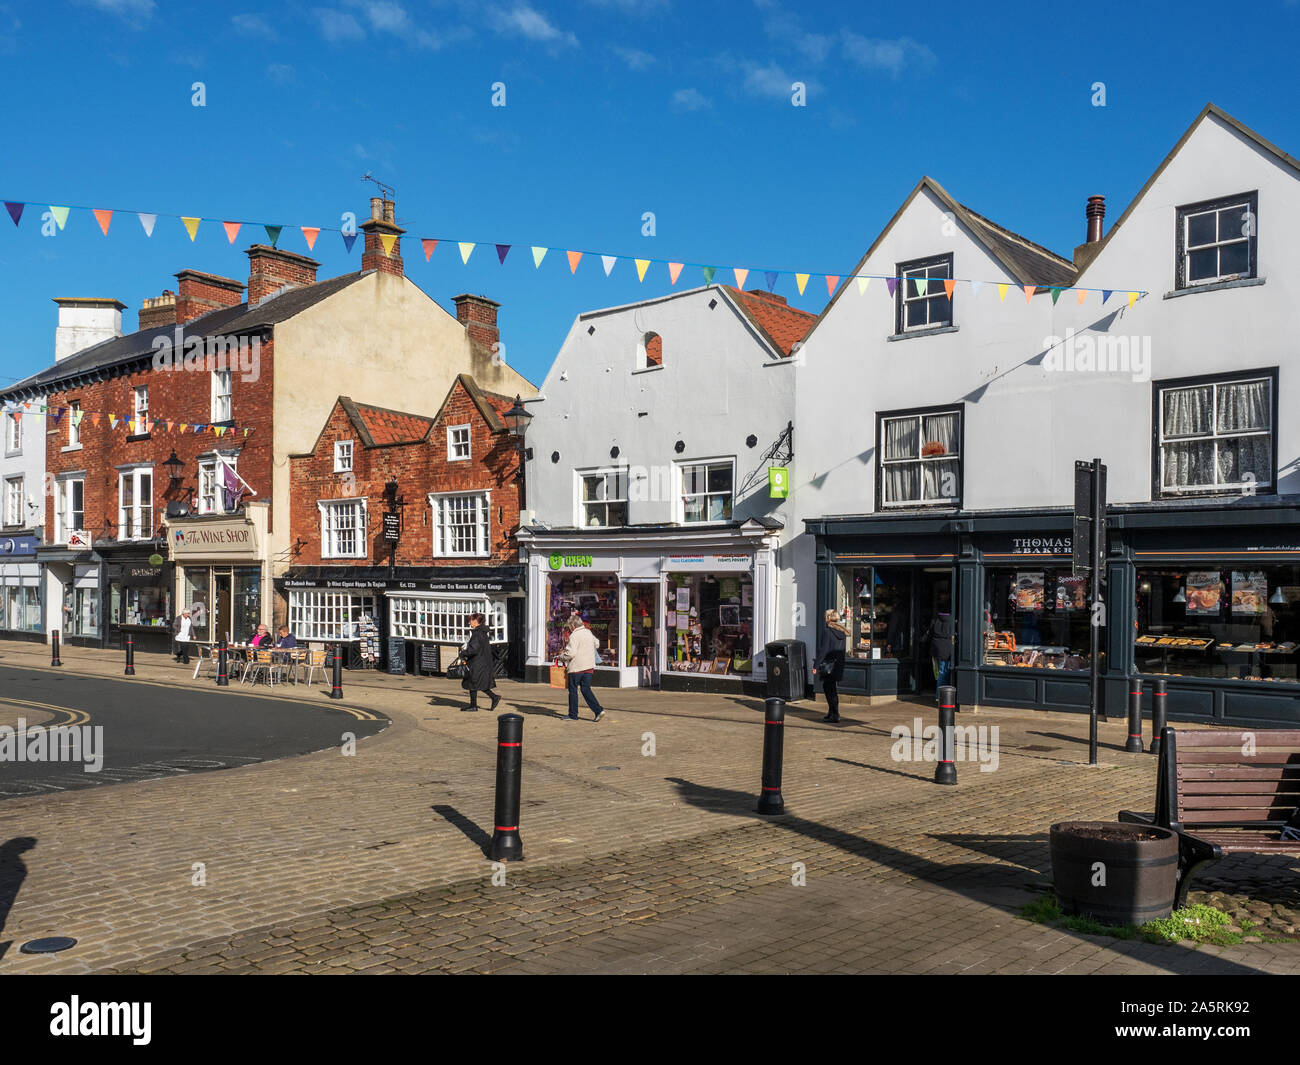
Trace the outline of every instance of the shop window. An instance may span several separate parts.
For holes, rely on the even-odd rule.
[[[63,604],[63,635],[82,636],[99,636],[98,587],[94,585],[86,586],[65,585]]]
[[[1157,382],[1153,387],[1159,442],[1157,495],[1169,496],[1239,492],[1252,495],[1261,489],[1270,490],[1275,482],[1274,465],[1276,451],[1274,410],[1276,386],[1276,370],[1267,374],[1234,375],[1217,379],[1198,378],[1175,382]]]
[[[19,526],[23,524],[24,512],[24,491],[25,479],[20,476],[7,478],[4,482],[4,494],[3,505],[4,525],[9,526]]]
[[[1256,277],[1257,222],[1258,193],[1252,192],[1233,197],[1177,208],[1177,241],[1176,288],[1181,289],[1219,282]]]
[[[471,456],[471,427],[467,425],[460,425],[447,427],[447,456],[449,461],[469,460]]]
[[[619,586],[617,578],[612,576],[587,576],[549,575],[546,631],[548,661],[554,661],[567,644],[568,635],[566,625],[575,612],[596,635],[601,660],[598,665],[616,666],[618,659]]]
[[[389,597],[390,633],[413,640],[463,646],[470,637],[469,617],[476,613],[484,615],[490,643],[507,642],[507,628],[505,604],[491,601],[484,597],[461,598],[438,596],[393,595]]]
[[[298,642],[311,641],[359,640],[364,625],[376,617],[376,598],[372,596],[355,596],[344,593],[324,591],[303,591],[291,590],[289,594],[288,625]]]
[[[354,442],[350,440],[334,442],[334,459],[333,472],[338,473],[353,472],[353,456]]]
[[[1271,683],[1297,683],[1297,649],[1300,642],[1300,565],[1260,565],[1237,568],[1230,564],[1217,568],[1211,563],[1193,568],[1140,570],[1137,574],[1134,642],[1136,670],[1144,674],[1209,677]]]
[[[183,596],[180,604],[180,608],[188,607],[191,611],[192,636],[195,641],[205,642],[213,638],[210,634],[211,619],[212,615],[210,591],[211,583],[211,571],[205,567],[190,567],[186,566],[184,572]]]
[[[752,575],[748,573],[719,573],[715,574],[671,574],[667,577],[665,611],[668,670],[679,672],[747,676],[752,673],[754,592]]]
[[[68,416],[68,449],[81,448],[80,426],[81,422],[81,406],[79,401],[73,401],[69,403]]]
[[[951,325],[953,320],[952,301],[943,282],[953,278],[953,255],[947,255],[897,264],[896,276],[899,280],[895,293],[896,313],[896,333]]]
[[[1069,671],[1083,671],[1089,668],[1091,617],[1085,578],[1074,576],[1070,568],[998,569],[987,571],[983,634],[984,664]],[[1099,645],[1105,646],[1105,627],[1100,626]]]
[[[433,557],[490,557],[489,525],[490,521],[490,497],[488,492],[461,494],[430,495],[429,499],[433,512]]]
[[[221,455],[199,459],[199,477],[198,510],[200,514],[221,514],[234,512],[238,498],[238,483],[233,475],[237,470],[237,455]],[[225,466],[231,471],[231,478],[226,477]]]
[[[682,522],[695,523],[731,520],[734,498],[734,462],[729,459],[724,461],[687,464],[679,466],[681,480]]]
[[[42,631],[40,588],[33,586],[5,586],[3,590],[3,598],[2,602],[3,616],[0,620],[0,626],[10,630],[34,632]]]
[[[7,455],[13,455],[21,453],[23,436],[21,414],[16,413],[9,413],[5,419],[5,450]]]
[[[884,507],[919,506],[961,506],[963,409],[948,409],[882,414],[878,416],[877,434],[879,461],[879,503]]]
[[[55,542],[61,544],[85,544],[86,540],[84,529],[84,480],[79,478],[56,481],[56,500],[55,517],[56,521]]]
[[[653,332],[646,332],[642,337],[639,343],[637,364],[639,369],[658,367],[663,365],[662,337],[658,334]]]
[[[362,499],[318,501],[321,517],[322,558],[366,558],[366,501]]]
[[[583,527],[609,527],[626,525],[628,517],[628,481],[626,469],[613,469],[579,473],[579,525]]]
[[[119,581],[110,583],[110,623],[115,626],[128,625],[169,626],[173,618],[170,602],[170,593],[166,588],[155,586],[135,586]]]
[[[211,419],[213,423],[223,423],[230,422],[233,417],[232,370],[213,370],[211,381]]]
[[[119,484],[118,539],[148,539],[153,537],[152,468],[137,468],[119,472]]]

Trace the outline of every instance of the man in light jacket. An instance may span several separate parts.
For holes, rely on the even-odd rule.
[[[180,615],[174,619],[172,628],[175,640],[176,650],[175,659],[187,665],[190,663],[189,644],[192,638],[192,624],[191,613],[189,609],[184,609]]]
[[[594,715],[594,720],[599,721],[605,713],[593,693],[591,684],[599,645],[594,633],[577,617],[572,617],[568,623],[569,633],[567,644],[559,659],[567,668],[569,710],[566,720],[578,721],[578,694],[580,689],[586,703]]]

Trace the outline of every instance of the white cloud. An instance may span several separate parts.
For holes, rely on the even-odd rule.
[[[87,0],[92,6],[113,15],[132,20],[149,18],[153,13],[155,6],[154,0]]]
[[[769,38],[781,42],[794,49],[810,62],[819,64],[825,60],[835,42],[835,36],[804,31],[796,18],[782,11],[772,3],[760,3],[758,7],[769,12],[764,21],[764,28]]]
[[[610,51],[621,59],[628,68],[634,71],[646,70],[656,62],[655,57],[649,53],[636,49],[616,45],[611,47]]]
[[[674,91],[672,98],[672,104],[675,109],[686,111],[695,111],[711,107],[711,102],[697,90],[692,87]]]
[[[259,15],[253,14],[239,14],[232,16],[231,21],[236,31],[247,36],[260,38],[266,40],[275,40],[277,35],[270,25]]]
[[[314,12],[322,34],[326,40],[335,43],[365,39],[365,32],[355,18],[349,13],[331,9],[318,8]]]
[[[278,63],[272,63],[266,68],[266,72],[269,78],[274,81],[281,84],[285,84],[294,80],[295,74],[294,68],[290,65]]]
[[[357,7],[363,10],[373,29],[383,32],[404,33],[410,29],[411,23],[406,10],[399,4],[390,0],[353,0],[352,6]]]
[[[866,37],[845,29],[842,35],[844,57],[868,70],[887,73],[896,78],[907,68],[930,70],[937,62],[936,56],[929,47],[908,37],[893,39],[879,39]]]
[[[784,69],[774,62],[764,65],[760,65],[752,61],[742,61],[741,66],[744,73],[744,88],[752,94],[771,97],[789,97],[793,91],[792,86],[795,80]]]
[[[557,46],[578,46],[578,40],[572,32],[561,30],[551,23],[544,15],[525,3],[521,3],[508,10],[496,9],[492,14],[494,27],[498,32],[519,35],[536,42]]]

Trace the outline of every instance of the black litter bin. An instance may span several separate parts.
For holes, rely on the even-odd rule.
[[[791,701],[803,698],[806,680],[806,648],[800,640],[777,640],[765,644],[767,685],[767,696]]]

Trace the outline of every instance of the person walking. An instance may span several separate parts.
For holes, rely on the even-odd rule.
[[[475,613],[469,617],[471,632],[463,652],[467,665],[466,675],[462,680],[462,687],[468,690],[470,699],[469,705],[461,709],[466,712],[474,712],[478,710],[477,698],[480,691],[488,693],[491,700],[488,711],[495,711],[502,697],[494,689],[494,661],[483,614]]]
[[[843,675],[846,643],[849,633],[835,610],[829,609],[824,614],[825,626],[819,638],[813,673],[820,677],[828,705],[828,713],[822,720],[831,723],[840,723],[838,693],[837,686]]]
[[[181,613],[174,621],[172,626],[176,649],[175,660],[187,665],[190,663],[189,644],[192,639],[192,625],[191,610],[183,609]]]
[[[951,672],[955,648],[955,625],[950,613],[940,612],[931,624],[929,631],[929,641],[932,667],[936,681],[936,699],[938,695],[938,689],[948,684],[948,679]]]
[[[601,720],[605,713],[592,691],[592,683],[599,644],[594,634],[579,617],[573,616],[568,623],[569,636],[566,646],[559,659],[567,667],[568,701],[568,714],[566,720],[578,720],[578,695],[580,690],[586,703],[593,713],[595,722]]]

